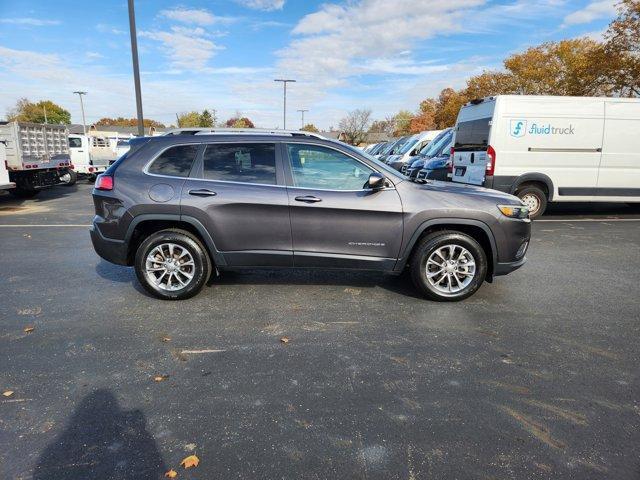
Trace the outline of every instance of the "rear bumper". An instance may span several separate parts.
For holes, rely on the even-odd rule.
[[[118,265],[128,265],[128,251],[127,244],[121,240],[110,239],[103,236],[95,224],[90,227],[90,236],[94,249],[99,256],[105,260]]]

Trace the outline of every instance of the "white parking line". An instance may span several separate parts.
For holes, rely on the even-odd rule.
[[[566,223],[583,222],[640,222],[640,218],[587,218],[583,219],[580,218],[576,219],[540,219],[534,220],[534,223],[547,222],[562,222]]]
[[[0,224],[0,228],[17,228],[40,227],[79,227],[88,228],[92,225],[86,224]]]

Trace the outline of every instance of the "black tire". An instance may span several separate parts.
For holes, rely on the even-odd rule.
[[[69,169],[65,174],[61,175],[61,180],[62,182],[62,177],[68,174],[69,175],[69,179],[62,184],[65,186],[71,186],[75,184],[76,184],[78,177],[77,172],[74,171]]]
[[[487,256],[480,244],[470,236],[461,232],[444,230],[431,233],[420,240],[414,250],[410,263],[410,268],[412,279],[417,289],[426,297],[432,300],[448,302],[463,300],[474,294],[485,280],[487,269]],[[430,256],[438,249],[447,245],[454,245],[466,249],[472,256],[475,263],[475,270],[471,281],[458,292],[450,293],[445,293],[439,290],[427,280],[427,262]]]
[[[547,207],[547,197],[544,191],[536,186],[531,185],[522,187],[515,193],[519,198],[528,205],[535,204],[539,207],[533,211],[530,207],[530,213],[529,217],[532,219],[536,219],[543,215]],[[531,199],[531,202],[526,200]]]
[[[27,188],[17,187],[12,189],[11,190],[10,188],[9,193],[18,198],[32,198],[36,196],[36,195],[40,193],[40,190]]]
[[[209,279],[212,271],[212,264],[206,249],[199,239],[189,232],[177,229],[167,229],[155,233],[146,238],[138,247],[135,258],[135,272],[140,283],[149,293],[158,298],[168,300],[180,300],[192,297],[200,291]],[[170,243],[175,244],[188,251],[193,259],[194,265],[190,273],[194,276],[184,287],[174,290],[166,290],[150,280],[147,275],[145,266],[147,257],[155,247],[164,243]]]

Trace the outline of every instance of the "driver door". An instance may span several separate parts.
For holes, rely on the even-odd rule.
[[[363,162],[339,150],[325,146],[302,143],[284,144],[285,156],[288,160],[287,188],[290,210],[294,256],[294,266],[301,267],[350,268],[384,270],[392,269],[399,252],[403,231],[402,207],[398,193],[393,186],[378,190],[369,189],[366,185],[370,174],[376,171]]]

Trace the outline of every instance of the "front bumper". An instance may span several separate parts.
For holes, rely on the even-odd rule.
[[[127,244],[122,240],[116,240],[107,238],[102,235],[96,225],[92,224],[90,228],[90,236],[95,251],[103,259],[115,264],[122,265],[129,265],[128,258],[128,251]]]
[[[502,263],[496,263],[494,267],[493,276],[499,276],[506,275],[518,269],[526,263],[526,256],[525,256],[519,260],[514,262]]]

